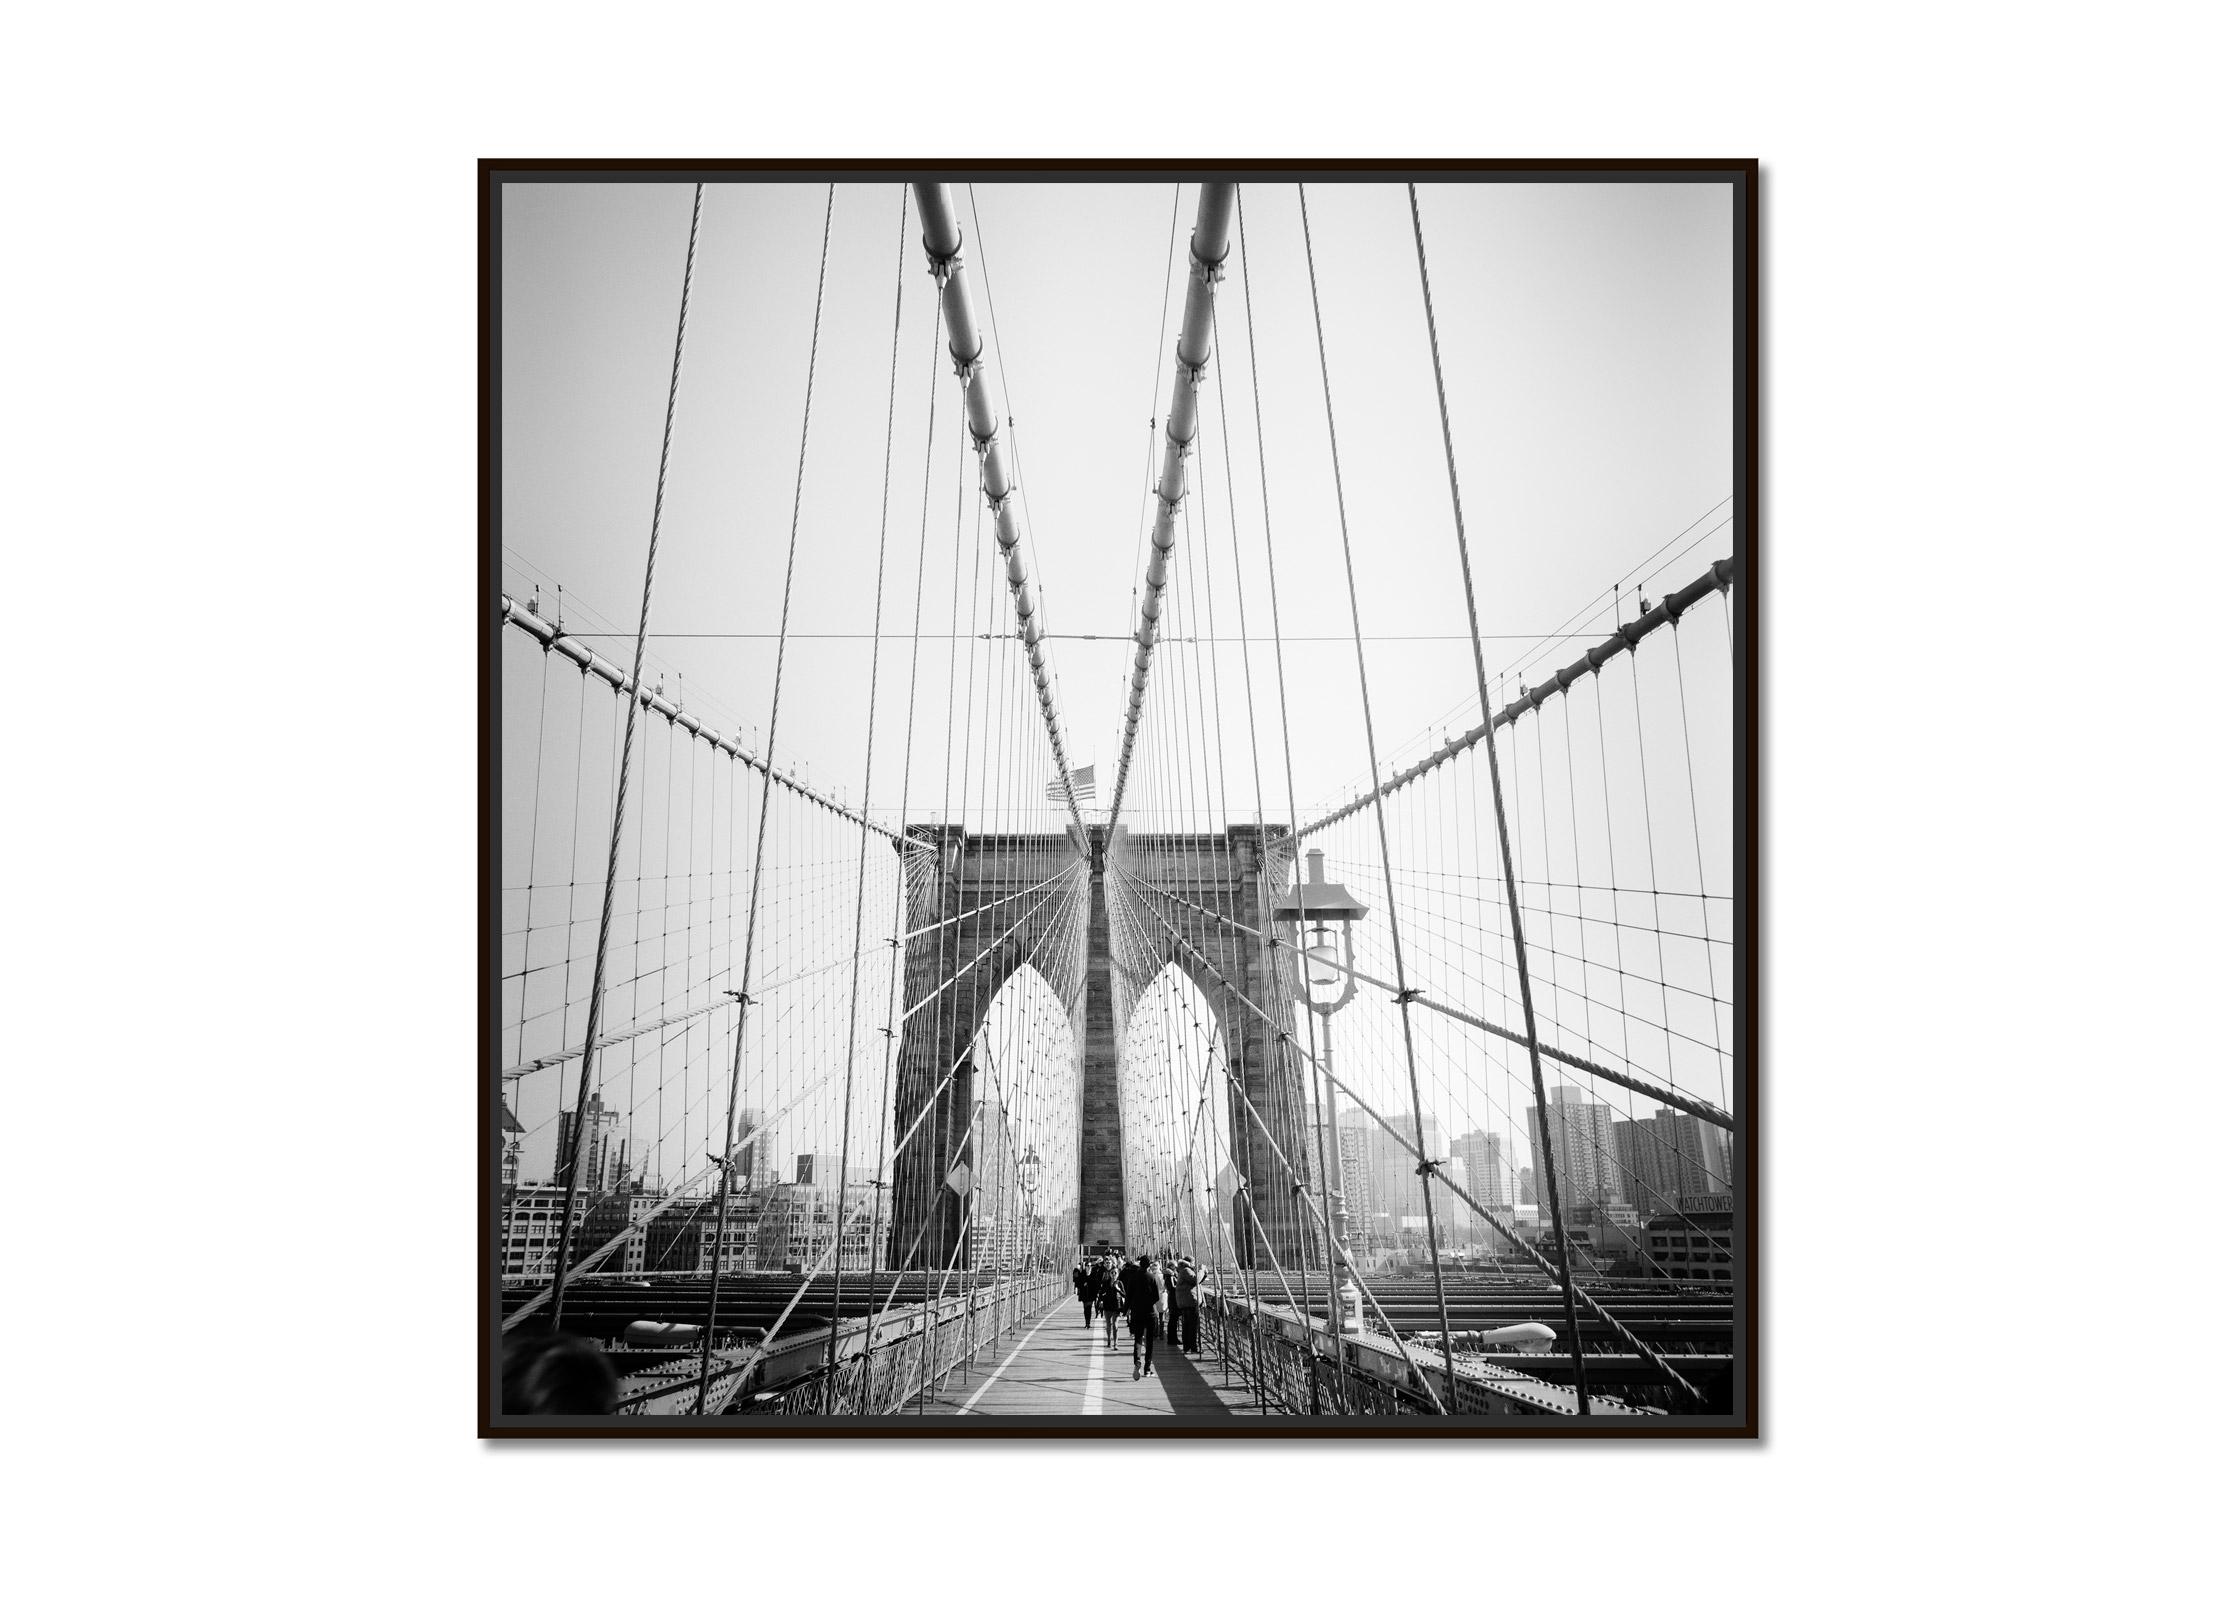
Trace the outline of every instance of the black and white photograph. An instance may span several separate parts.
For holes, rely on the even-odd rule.
[[[2231,1592],[2232,1405],[2217,1358],[2240,1309],[2221,1255],[2240,1082],[2228,999],[2240,961],[2240,674],[2221,619],[2240,587],[2240,228],[2229,157],[2240,10],[2195,3],[1266,7],[383,6],[212,5],[12,12],[4,356],[7,685],[8,1576],[25,1595],[346,1598],[1187,1589],[1210,1595],[2145,1598]]]
[[[1754,166],[1658,163],[1464,169],[717,171],[486,164],[485,303],[484,1430],[677,1432],[1750,1434],[1755,1427],[1752,817]]]

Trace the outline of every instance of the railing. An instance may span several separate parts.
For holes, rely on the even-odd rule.
[[[1302,1415],[1361,1414],[1432,1414],[1437,1409],[1407,1374],[1405,1361],[1389,1340],[1344,1333],[1334,1353],[1326,1321],[1304,1322],[1286,1306],[1243,1293],[1203,1292],[1200,1311],[1217,1351],[1270,1410]],[[1339,1357],[1345,1362],[1341,1396]]]
[[[932,1405],[932,1391],[959,1366],[969,1375],[975,1356],[1029,1317],[1044,1311],[1072,1291],[1066,1278],[1055,1274],[1013,1279],[868,1318],[849,1319],[839,1324],[837,1361],[828,1360],[834,1341],[829,1329],[815,1329],[770,1342],[756,1358],[752,1345],[717,1353],[714,1376],[733,1381],[744,1361],[753,1357],[753,1369],[735,1389],[741,1398],[727,1409],[734,1415],[885,1415],[912,1409],[922,1393]],[[689,1414],[697,1397],[697,1376],[683,1381],[662,1381],[627,1395],[620,1411],[629,1415]]]
[[[1216,1350],[1271,1410],[1304,1415],[1431,1415],[1440,1409],[1412,1373],[1395,1340],[1367,1331],[1341,1333],[1335,1352],[1326,1320],[1304,1321],[1287,1306],[1245,1294],[1214,1292],[1202,1294],[1202,1318]],[[1455,1394],[1447,1410],[1462,1415],[1576,1414],[1576,1392],[1567,1386],[1545,1382],[1478,1356],[1456,1353]],[[1438,1350],[1418,1345],[1411,1347],[1424,1378],[1445,1394],[1445,1362]],[[1594,1414],[1640,1414],[1642,1410],[1598,1393],[1592,1396]]]

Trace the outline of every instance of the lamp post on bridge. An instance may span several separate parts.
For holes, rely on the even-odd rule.
[[[1322,1018],[1322,1114],[1321,1187],[1329,1235],[1326,1251],[1329,1293],[1328,1314],[1339,1397],[1344,1395],[1345,1360],[1342,1334],[1345,1318],[1338,1276],[1339,1252],[1347,1243],[1348,1216],[1342,1172],[1334,1205],[1329,1188],[1332,1165],[1339,1155],[1331,1019],[1358,993],[1352,927],[1368,915],[1369,907],[1355,899],[1342,884],[1325,881],[1324,851],[1313,849],[1306,852],[1308,879],[1273,906],[1274,919],[1308,931],[1308,941],[1300,950],[1308,1009]]]

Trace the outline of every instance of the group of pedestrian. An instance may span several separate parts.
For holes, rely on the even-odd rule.
[[[1150,1372],[1154,1352],[1161,1340],[1188,1355],[1199,1354],[1199,1268],[1190,1256],[1162,1257],[1156,1264],[1147,1252],[1130,1261],[1115,1254],[1100,1254],[1076,1263],[1072,1280],[1083,1311],[1085,1330],[1100,1316],[1104,1319],[1107,1349],[1117,1349],[1117,1325],[1124,1311],[1131,1336],[1132,1379],[1138,1381]]]
[[[1116,1348],[1116,1327],[1123,1300],[1120,1278],[1122,1269],[1113,1256],[1100,1254],[1078,1262],[1073,1270],[1073,1281],[1077,1297],[1082,1305],[1084,1330],[1089,1329],[1097,1317],[1103,1317],[1106,1332],[1107,1348]]]

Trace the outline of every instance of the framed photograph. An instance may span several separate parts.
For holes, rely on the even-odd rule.
[[[489,160],[478,171],[481,238],[479,1304],[482,1436],[1757,1436],[1759,1409],[1757,174],[1755,162],[727,164]]]

